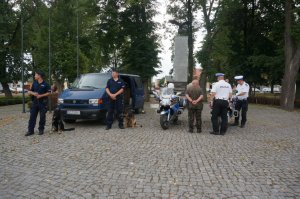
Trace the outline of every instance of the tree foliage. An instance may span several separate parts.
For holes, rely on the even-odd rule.
[[[207,71],[211,77],[214,72],[219,71],[223,71],[231,78],[237,74],[243,74],[249,83],[254,84],[273,84],[280,83],[282,77],[283,55],[282,44],[283,46],[283,13],[282,0],[271,1],[265,0],[258,1],[252,0],[245,0],[241,1],[235,0],[223,0],[214,25],[215,31],[215,36],[213,41],[208,39],[204,42],[202,50],[198,54],[198,59],[202,62],[212,61]],[[211,42],[212,46],[211,53],[209,54],[205,52],[206,48]],[[210,55],[207,57],[204,55]]]
[[[159,65],[158,55],[159,51],[158,38],[155,33],[156,25],[153,21],[153,17],[155,14],[155,1],[145,0],[134,1],[126,0],[41,0],[6,0],[0,2],[0,7],[1,15],[0,21],[1,25],[0,36],[1,41],[0,46],[0,59],[1,63],[0,68],[1,73],[0,78],[1,83],[5,85],[9,82],[21,80],[21,18],[24,25],[24,52],[33,57],[24,63],[26,72],[33,71],[38,68],[47,72],[51,66],[51,79],[60,84],[66,78],[72,81],[77,75],[77,53],[78,51],[79,69],[79,73],[94,72],[99,72],[102,68],[111,67],[121,67],[122,70],[138,74],[147,79],[158,73],[157,69]],[[77,37],[79,43],[77,52]]]

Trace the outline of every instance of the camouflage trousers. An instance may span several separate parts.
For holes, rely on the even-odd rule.
[[[194,123],[196,119],[196,126],[198,130],[201,130],[202,126],[202,121],[201,117],[202,113],[202,109],[188,109],[188,118],[189,128],[191,131],[194,127]]]

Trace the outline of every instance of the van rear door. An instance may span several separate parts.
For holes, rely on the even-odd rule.
[[[134,94],[135,100],[132,101],[136,102],[134,104],[134,109],[136,109],[143,108],[144,104],[144,91],[143,84],[140,77],[136,76],[133,76],[132,78],[133,84],[135,88],[134,90],[135,90]]]

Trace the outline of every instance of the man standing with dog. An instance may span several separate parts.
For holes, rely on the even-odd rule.
[[[46,121],[46,116],[48,101],[48,97],[51,93],[51,89],[49,85],[44,81],[45,75],[46,74],[42,71],[36,71],[34,76],[35,80],[32,85],[31,90],[27,93],[32,96],[32,106],[30,112],[30,117],[28,127],[28,131],[25,135],[25,136],[29,136],[34,134],[34,130],[36,123],[37,115],[40,114],[39,129],[39,133],[37,134],[41,135],[44,134],[44,130]]]
[[[186,97],[188,101],[188,114],[189,128],[189,132],[193,134],[194,124],[195,119],[196,121],[197,133],[201,133],[202,131],[202,121],[201,116],[203,108],[203,102],[202,104],[203,97],[203,93],[201,87],[200,89],[199,81],[197,80],[193,80],[190,86],[187,87],[186,96]]]
[[[119,123],[119,127],[120,129],[124,129],[123,120],[123,95],[125,87],[125,84],[123,80],[119,78],[119,73],[116,69],[112,69],[112,78],[109,79],[107,83],[106,89],[106,93],[107,93],[109,97],[108,104],[108,112],[106,120],[107,126],[106,125],[106,130],[107,130],[111,129],[113,121],[114,114],[116,111]]]

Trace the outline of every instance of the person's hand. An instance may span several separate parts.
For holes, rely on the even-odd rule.
[[[110,96],[112,100],[116,100],[116,95],[115,94],[111,94]]]
[[[35,93],[35,96],[38,98],[36,99],[40,99],[42,96],[37,93]]]
[[[36,92],[31,92],[32,95],[36,97],[38,97],[39,94]]]

